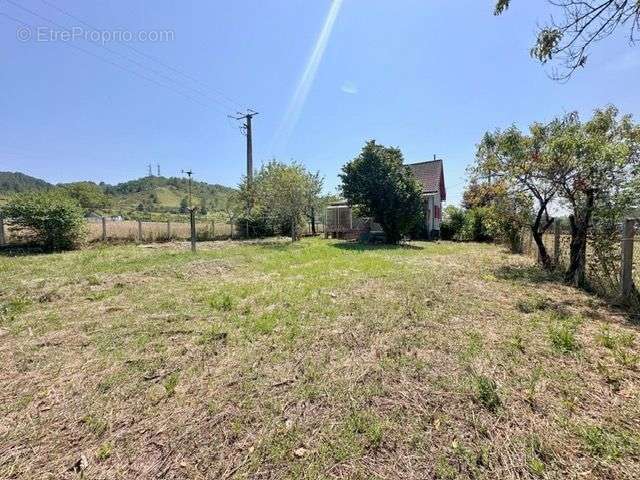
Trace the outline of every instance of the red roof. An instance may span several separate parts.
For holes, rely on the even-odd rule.
[[[421,183],[423,185],[424,193],[440,193],[442,200],[446,200],[446,191],[444,179],[443,164],[441,159],[436,160],[416,163],[406,165]]]

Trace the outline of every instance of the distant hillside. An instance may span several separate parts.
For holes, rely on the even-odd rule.
[[[142,205],[146,211],[165,211],[179,208],[182,200],[188,197],[189,184],[187,179],[175,177],[162,177],[152,176],[129,181],[112,186],[104,185],[105,192],[114,198],[118,207],[132,206],[136,208]],[[204,203],[207,209],[217,209],[223,207],[227,199],[235,190],[234,188],[202,182],[192,181],[192,204],[199,206]]]
[[[53,185],[45,181],[17,172],[0,172],[0,201],[15,193],[57,187],[66,189],[76,198],[80,199],[86,209],[125,214],[135,211],[166,213],[177,212],[188,197],[189,187],[188,180],[183,178],[150,176],[125,182],[115,185],[109,185],[102,182],[98,184],[91,182],[76,182]],[[203,207],[209,212],[224,208],[228,198],[236,190],[230,187],[194,181],[192,185],[192,201],[194,206]],[[103,208],[89,205],[103,205]],[[83,202],[87,198],[93,200]]]
[[[7,194],[46,189],[52,187],[51,184],[43,180],[18,172],[0,172],[0,194]]]

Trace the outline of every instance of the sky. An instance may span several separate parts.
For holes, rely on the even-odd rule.
[[[576,110],[585,118],[596,108],[611,103],[640,119],[640,47],[629,45],[623,30],[592,50],[587,67],[563,84],[550,79],[548,69],[528,57],[538,24],[547,20],[551,11],[544,1],[514,0],[511,9],[501,17],[492,16],[494,0],[254,0],[177,2],[165,0],[0,0],[0,171],[20,171],[55,183],[88,180],[116,183],[147,175],[147,164],[160,164],[164,176],[180,175],[181,170],[192,169],[197,180],[235,186],[245,172],[245,138],[229,115],[250,108],[260,113],[253,120],[254,166],[274,159],[299,162],[325,176],[325,191],[335,193],[342,165],[354,158],[368,139],[401,148],[407,163],[443,158],[450,205],[459,203],[465,183],[465,169],[474,159],[475,147],[485,131],[515,125],[522,127]]]

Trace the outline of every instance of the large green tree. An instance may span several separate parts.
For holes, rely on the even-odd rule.
[[[293,242],[299,238],[306,219],[313,206],[317,204],[323,181],[319,174],[309,172],[302,164],[296,162],[288,164],[273,160],[260,168],[249,183],[246,178],[240,186],[240,196],[244,205],[250,205],[251,212],[245,212],[248,216],[267,223],[273,231],[290,235]]]
[[[344,166],[340,175],[341,181],[341,192],[350,205],[356,206],[363,215],[373,217],[374,221],[380,224],[384,232],[386,243],[396,244],[417,226],[423,216],[422,188],[412,173],[403,163],[403,156],[399,148],[385,147],[372,140],[367,142],[358,156]]]
[[[553,76],[558,79],[565,79],[571,76],[576,69],[585,65],[588,57],[588,52],[593,44],[609,36],[620,27],[626,27],[628,31],[628,38],[631,44],[636,41],[640,25],[640,0],[547,0],[550,4],[558,9],[560,14],[551,18],[550,22],[540,27],[535,44],[531,50],[531,55],[544,64],[551,60],[556,59],[560,60],[561,68],[555,71]],[[512,0],[497,0],[495,10],[496,16],[504,13],[510,6]]]

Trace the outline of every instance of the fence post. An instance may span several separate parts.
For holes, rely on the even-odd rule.
[[[232,218],[230,221],[230,239],[233,240],[234,224],[234,222]]]
[[[4,218],[0,216],[0,245],[4,245],[6,242],[5,232],[4,223]]]
[[[624,223],[621,246],[622,261],[621,270],[621,293],[624,300],[628,299],[631,295],[633,291],[633,278],[632,274],[633,270],[633,251],[635,227],[635,220],[631,219],[626,219]]]
[[[554,222],[554,263],[556,266],[559,265],[560,257],[560,235],[561,233],[560,224],[557,219]]]
[[[143,240],[142,224],[142,220],[138,220],[138,240],[141,244]]]
[[[215,219],[212,219],[212,237],[211,239],[212,241],[215,240]]]
[[[107,234],[106,217],[103,216],[101,220],[102,220],[102,241],[105,242],[107,238]]]
[[[167,222],[167,240],[170,241],[171,239],[171,223],[169,219]]]
[[[196,251],[196,232],[195,213],[195,209],[191,209],[190,212],[190,218],[191,240],[191,251],[195,253]]]

